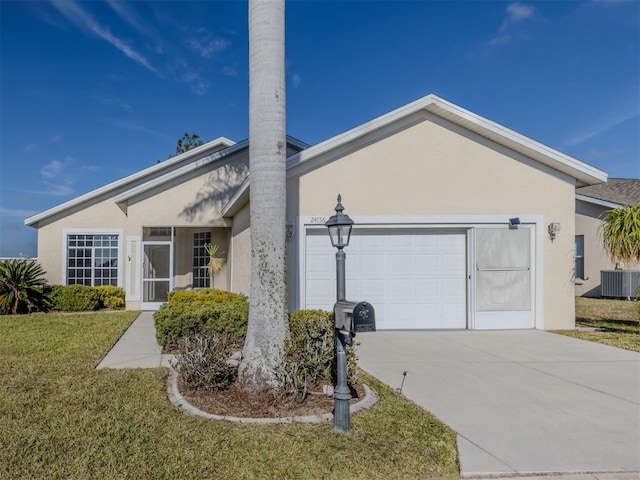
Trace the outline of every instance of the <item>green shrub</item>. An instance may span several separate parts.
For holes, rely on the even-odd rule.
[[[185,337],[179,341],[179,352],[172,364],[184,381],[190,388],[199,389],[222,390],[227,388],[235,381],[237,374],[237,363],[229,361],[235,347],[235,343],[229,340],[227,334],[209,333]]]
[[[217,289],[213,290],[209,289],[199,289],[195,290],[174,290],[169,293],[168,302],[173,308],[174,314],[179,315],[185,311],[195,309],[217,303],[247,303],[247,297],[243,295]]]
[[[246,297],[228,292],[212,293],[208,294],[204,290],[192,292],[182,291],[170,293],[168,303],[162,305],[160,309],[154,314],[157,342],[167,350],[171,350],[177,348],[181,338],[196,335],[200,333],[211,333],[226,334],[232,342],[241,343],[246,333],[249,307]]]
[[[111,285],[105,285],[101,286],[94,287],[100,296],[100,308],[115,309],[123,308],[125,305],[125,293],[123,289],[119,287]]]
[[[33,260],[19,259],[0,261],[0,314],[7,314],[30,313],[34,311],[46,311],[49,306],[49,299],[46,292],[46,284],[45,273],[40,264]]]
[[[332,312],[317,310],[301,310],[290,315],[290,336],[285,345],[285,363],[279,373],[281,385],[285,394],[295,396],[299,401],[303,401],[311,390],[319,390],[322,386],[335,383],[334,340],[334,316]],[[351,384],[356,381],[357,360],[353,347],[347,347],[348,379]]]
[[[101,294],[96,288],[88,286],[76,284],[67,286],[55,285],[51,287],[50,297],[52,304],[51,309],[61,311],[91,311],[98,310],[101,305]]]

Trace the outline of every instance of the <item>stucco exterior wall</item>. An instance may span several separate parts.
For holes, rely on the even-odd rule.
[[[232,274],[230,289],[234,292],[249,295],[250,291],[251,263],[251,246],[249,222],[250,216],[250,211],[248,203],[235,214],[233,221],[231,246]]]
[[[598,297],[601,295],[601,270],[612,270],[615,266],[611,261],[603,246],[602,238],[599,232],[599,228],[601,224],[601,217],[609,208],[578,200],[575,201],[576,214],[576,235],[584,235],[584,266],[585,278],[576,282],[575,292],[577,296]]]
[[[554,220],[561,221],[562,229],[553,243],[544,232],[543,249],[544,291],[540,292],[544,298],[544,329],[573,328],[575,317],[573,271],[574,266],[575,188],[573,179],[446,121],[434,117],[372,143],[363,142],[362,147],[328,164],[289,180],[288,216],[331,216],[338,192],[342,194],[345,211],[357,224],[359,216],[445,216],[468,215],[542,216],[544,227]]]

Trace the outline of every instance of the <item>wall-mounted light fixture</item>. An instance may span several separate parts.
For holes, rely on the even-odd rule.
[[[509,218],[509,228],[512,229],[517,229],[521,222],[519,218],[520,217]]]
[[[287,240],[291,240],[295,232],[295,225],[292,223],[288,223],[286,227],[286,236]]]
[[[557,234],[561,229],[561,225],[560,221],[556,220],[553,220],[548,226],[548,233],[549,237],[552,242],[555,240]]]

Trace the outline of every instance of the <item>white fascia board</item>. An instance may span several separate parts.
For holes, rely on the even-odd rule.
[[[223,208],[222,207],[221,213],[222,217],[230,217],[236,214],[239,209],[248,201],[249,190],[250,180],[250,176],[248,176],[243,182],[238,189]]]
[[[287,162],[287,167],[293,169],[291,173],[295,175],[295,166],[310,160],[373,132],[401,119],[423,110],[427,111],[486,137],[509,148],[531,157],[588,185],[607,181],[607,173],[534,140],[504,126],[473,113],[441,98],[433,94],[424,97],[322,142],[290,157]],[[327,161],[332,160],[329,156]]]
[[[582,201],[593,204],[610,208],[618,208],[624,205],[620,204],[599,199],[579,194],[576,194],[576,200]]]
[[[288,135],[287,134],[286,139],[288,144],[302,150],[309,148],[311,145],[308,144],[302,141]]]
[[[129,183],[139,180],[158,171],[165,169],[169,169],[178,163],[188,159],[216,146],[223,146],[227,148],[236,144],[234,142],[224,137],[219,137],[198,147],[164,161],[103,186],[49,209],[27,218],[24,221],[25,225],[32,226],[42,220],[87,201],[107,193],[118,188],[125,186]]]
[[[130,189],[115,197],[114,201],[118,204],[125,203],[130,199],[149,190],[188,173],[236,152],[248,146],[248,140],[246,140],[211,154],[196,161],[180,167],[154,179]]]

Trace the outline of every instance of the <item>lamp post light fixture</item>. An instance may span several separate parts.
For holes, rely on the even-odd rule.
[[[334,431],[345,433],[350,433],[350,413],[349,409],[351,396],[347,383],[347,365],[345,341],[350,342],[350,332],[342,332],[338,328],[334,328],[337,372],[337,380],[334,392]],[[349,216],[342,213],[344,209],[341,203],[341,195],[338,195],[335,210],[336,214],[332,216],[326,223],[333,246],[338,249],[336,253],[336,272],[337,298],[338,302],[346,300],[345,261],[345,254],[343,250],[349,243],[353,222]]]

